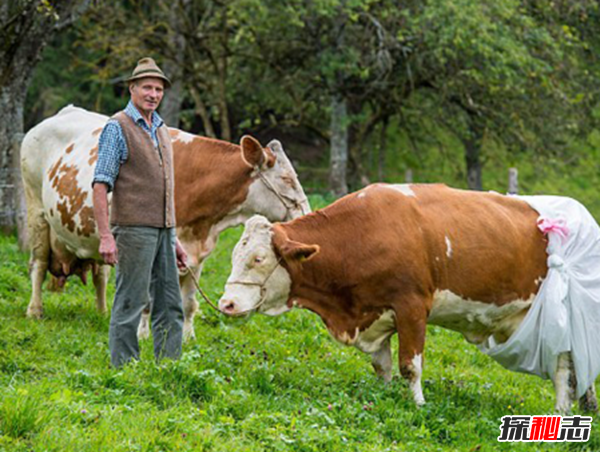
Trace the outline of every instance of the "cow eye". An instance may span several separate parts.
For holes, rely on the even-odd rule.
[[[257,264],[261,264],[263,261],[264,260],[263,257],[259,256],[256,256],[254,259],[254,263]]]

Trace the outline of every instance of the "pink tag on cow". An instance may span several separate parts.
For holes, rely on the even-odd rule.
[[[545,234],[554,233],[558,234],[561,238],[563,242],[567,238],[569,234],[569,230],[564,219],[551,219],[540,217],[537,222],[538,228]]]

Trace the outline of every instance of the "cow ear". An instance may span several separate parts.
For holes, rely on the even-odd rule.
[[[262,166],[266,159],[265,154],[261,145],[256,139],[248,135],[246,135],[241,138],[240,147],[241,145],[242,156],[243,160],[247,163],[252,167],[258,167]]]
[[[289,240],[280,248],[280,252],[283,258],[289,261],[293,261],[302,262],[307,261],[314,257],[320,251],[320,247],[314,244],[312,245],[305,244],[295,241]]]

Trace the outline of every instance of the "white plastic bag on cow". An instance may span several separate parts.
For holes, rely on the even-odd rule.
[[[577,379],[576,397],[581,397],[594,382],[600,371],[600,228],[589,212],[578,202],[569,198],[549,196],[518,196],[539,213],[541,217],[549,219],[565,219],[568,230],[566,238],[555,232],[548,233],[548,273],[528,313],[516,332],[505,343],[496,344],[492,337],[485,343],[480,345],[480,349],[508,369],[537,375],[543,378],[553,378],[557,367],[557,360],[560,353],[570,351]]]

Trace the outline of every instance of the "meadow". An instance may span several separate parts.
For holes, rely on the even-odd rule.
[[[535,377],[506,371],[463,339],[461,335],[436,327],[429,327],[425,353],[424,394],[428,404],[419,409],[414,406],[408,385],[397,376],[387,386],[374,375],[369,356],[334,342],[316,315],[300,309],[275,318],[258,315],[245,319],[229,319],[216,312],[203,302],[195,322],[197,340],[185,344],[180,361],[155,363],[150,340],[142,341],[142,360],[119,370],[110,369],[108,350],[108,317],[95,312],[93,285],[84,286],[73,278],[61,293],[44,292],[44,318],[40,321],[27,320],[25,313],[29,298],[28,255],[19,251],[14,237],[0,237],[0,451],[337,451],[391,451],[600,450],[600,427],[595,419],[588,443],[548,444],[497,443],[501,416],[509,414],[551,414],[555,400],[552,383]],[[208,260],[200,283],[212,299],[218,299],[231,266],[230,255],[242,228],[225,231],[214,254]],[[111,283],[108,296],[111,301],[115,289]],[[314,205],[323,201],[311,199]]]

